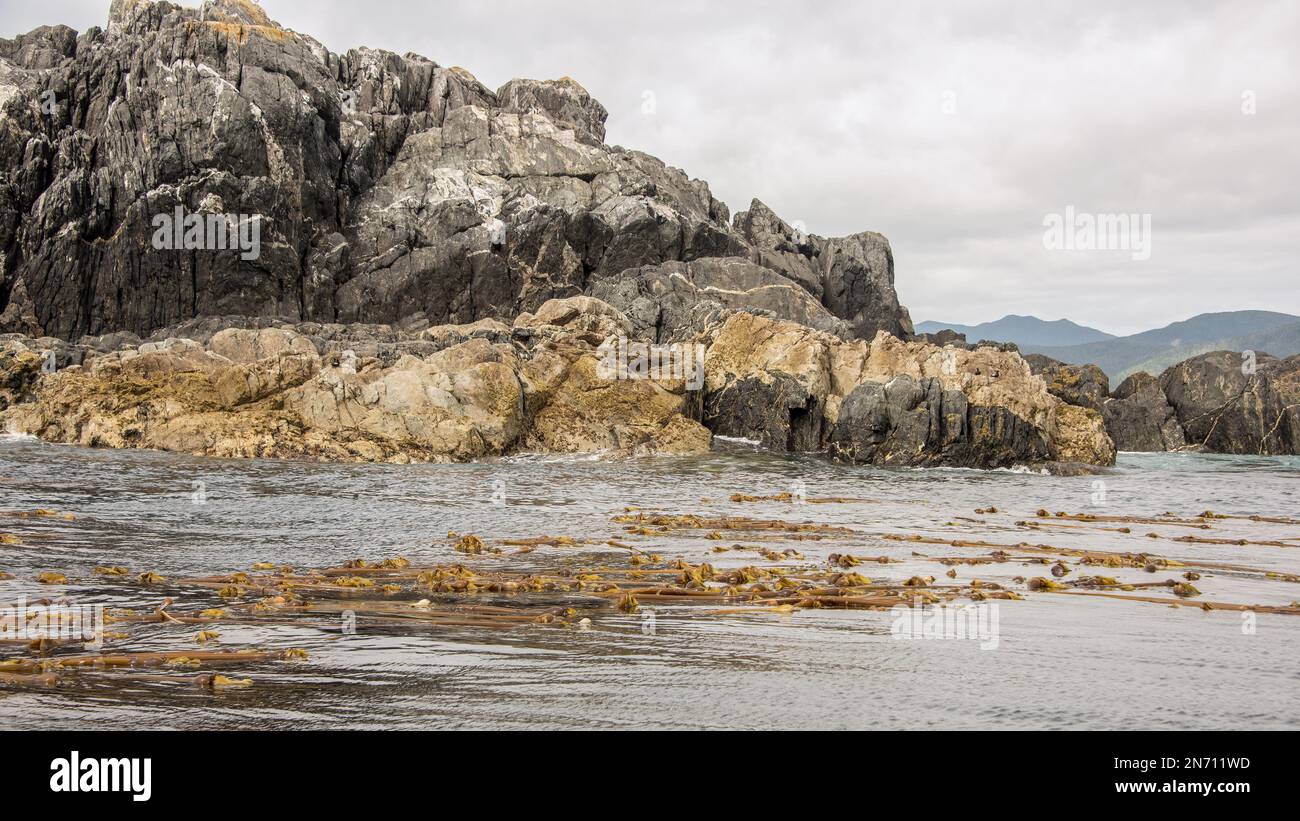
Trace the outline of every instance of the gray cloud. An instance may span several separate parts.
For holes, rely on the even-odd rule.
[[[535,3],[476,0],[432,4],[403,0],[264,0],[270,16],[341,51],[358,44],[421,53],[443,64],[464,66],[492,88],[515,76],[576,78],[610,109],[609,141],[648,151],[702,178],[736,211],[757,195],[785,217],[827,236],[872,228],[889,236],[895,250],[898,291],[915,317],[976,323],[1010,313],[1065,317],[1116,332],[1141,330],[1210,310],[1262,308],[1300,313],[1300,83],[1300,7],[1292,3],[924,3],[663,2],[640,5],[576,0]],[[1085,212],[1151,213],[1154,227],[1152,257],[1138,262],[1122,251],[1048,251],[1042,246],[1043,218],[1070,205]],[[82,29],[106,20],[108,0],[48,0],[0,12],[0,33],[8,35],[57,21]],[[1255,93],[1256,115],[1241,113],[1245,91]]]

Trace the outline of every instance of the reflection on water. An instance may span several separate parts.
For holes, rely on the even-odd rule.
[[[1025,601],[1002,604],[998,650],[982,651],[976,641],[895,641],[887,611],[829,611],[700,615],[697,607],[656,604],[653,635],[641,615],[603,614],[589,630],[449,628],[350,634],[304,625],[231,625],[222,627],[222,647],[295,646],[310,650],[310,663],[252,665],[237,672],[256,679],[253,687],[216,693],[170,683],[85,676],[49,692],[0,688],[0,722],[6,727],[764,728],[1295,728],[1300,683],[1300,616],[1259,614],[1255,634],[1243,634],[1241,613],[1029,592]],[[463,465],[349,465],[206,459],[157,453],[82,449],[0,438],[0,511],[58,510],[75,517],[0,518],[0,532],[18,536],[18,544],[0,544],[0,602],[61,593],[82,601],[152,609],[161,593],[93,575],[95,565],[123,565],[172,577],[246,570],[257,561],[310,567],[402,554],[418,565],[464,560],[443,539],[450,530],[492,539],[558,534],[604,541],[621,535],[611,518],[630,506],[655,511],[810,520],[854,528],[847,539],[796,544],[810,563],[838,551],[903,560],[870,572],[898,579],[944,571],[935,557],[981,555],[984,551],[884,540],[880,534],[897,533],[1121,551],[1158,550],[1163,556],[1300,574],[1300,551],[1287,547],[1173,543],[1170,536],[1140,544],[1149,526],[1128,535],[1087,526],[1030,531],[1016,523],[1038,510],[1134,515],[1218,513],[1300,517],[1300,459],[1122,453],[1117,469],[1099,476],[1059,477],[1009,471],[889,470],[836,465],[819,458],[765,454],[735,442],[706,457],[621,460],[525,457]],[[1300,584],[1248,574],[1216,571],[1196,583],[1210,600],[1280,606],[1300,598]],[[626,559],[626,552],[592,545],[481,559],[492,566],[553,571]],[[754,560],[709,554],[716,542],[680,533],[653,541],[655,553],[725,567]],[[190,632],[157,625],[133,632],[132,650],[185,650]],[[847,504],[731,503],[730,495],[793,492],[867,500]],[[978,567],[978,578],[1000,581],[1043,574],[1044,567],[1011,563]],[[1213,535],[1256,539],[1265,525],[1225,519]],[[47,569],[66,573],[72,584],[52,587],[34,582]],[[1271,525],[1267,536],[1300,541],[1300,526]],[[1153,581],[1139,569],[1106,570],[1123,581]],[[166,591],[185,604],[212,606],[192,591]]]

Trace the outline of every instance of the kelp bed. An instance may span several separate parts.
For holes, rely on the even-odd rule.
[[[103,646],[91,649],[81,639],[0,639],[0,687],[55,688],[88,680],[147,681],[217,690],[256,684],[242,673],[261,664],[309,662],[308,652],[298,647],[223,648],[222,628],[237,625],[290,625],[342,633],[441,633],[459,631],[616,629],[642,608],[672,606],[676,615],[704,618],[748,614],[789,614],[809,610],[888,610],[901,606],[1021,600],[1038,594],[1094,596],[1131,602],[1300,616],[1300,603],[1261,605],[1212,600],[1196,586],[1214,574],[1300,584],[1300,576],[1230,563],[1200,561],[1186,554],[1202,545],[1266,547],[1285,550],[1300,547],[1300,536],[1266,532],[1255,538],[1202,536],[1223,524],[1289,533],[1300,521],[1281,517],[1219,515],[1132,517],[1039,511],[1016,521],[991,506],[943,523],[942,528],[1018,530],[1040,536],[1049,532],[1099,533],[1142,542],[1146,550],[1115,551],[915,533],[873,532],[841,525],[735,515],[702,515],[625,509],[611,520],[620,530],[604,540],[549,535],[492,540],[451,532],[433,543],[442,555],[454,550],[458,561],[421,565],[401,556],[353,560],[338,566],[303,569],[268,561],[231,573],[170,579],[150,571],[111,565],[93,568],[100,586],[139,600],[156,596],[150,608],[106,610]],[[155,642],[159,626],[179,650],[130,650],[146,627]],[[840,545],[911,546],[908,557],[852,552]],[[981,568],[1015,563],[1029,569],[1008,579],[978,578]],[[735,495],[730,504],[797,504],[789,494],[768,497]],[[61,572],[47,570],[35,580],[53,586],[71,583]],[[933,573],[900,573],[889,565],[935,564]],[[1134,569],[1152,575],[1151,581],[1122,580],[1111,574]],[[805,500],[822,505],[870,501],[835,497]],[[537,563],[537,552],[558,551],[565,560]],[[67,516],[48,510],[7,516]],[[27,606],[59,603],[54,596]],[[664,554],[684,551],[696,560]],[[919,551],[945,549],[942,556]]]

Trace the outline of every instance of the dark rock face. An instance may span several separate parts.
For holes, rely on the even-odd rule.
[[[1218,351],[1191,358],[1169,368],[1159,377],[1160,386],[1174,410],[1189,442],[1215,452],[1246,454],[1300,454],[1300,355],[1281,360],[1266,354],[1256,355],[1253,369],[1241,353]]]
[[[730,383],[720,390],[705,395],[702,422],[716,435],[758,440],[763,447],[777,451],[808,452],[819,450],[821,446],[822,419],[816,396],[788,374],[776,374],[769,380],[747,377]]]
[[[937,464],[986,467],[1008,466],[1029,461],[1050,461],[1051,448],[1036,428],[1006,408],[972,405],[962,391],[944,390],[936,378],[918,380],[901,375],[886,383],[863,382],[843,400],[837,422],[827,439],[829,453],[852,462],[886,465],[916,465]]]
[[[1071,404],[1100,411],[1109,394],[1109,378],[1097,365],[1070,365],[1039,354],[1029,354],[1023,356],[1034,374],[1042,376],[1047,385],[1049,392]]]
[[[748,211],[737,212],[733,220],[733,225],[752,247],[749,255],[753,262],[776,271],[785,277],[799,284],[819,298],[822,298],[822,284],[817,265],[819,249],[813,237],[790,226],[761,201],[754,199]]]
[[[780,300],[824,323],[839,317],[859,336],[911,333],[911,323],[893,291],[893,257],[883,236],[867,233],[836,240],[799,235],[758,202],[732,224],[729,211],[704,184],[646,154],[603,144],[606,110],[574,81],[515,80],[492,92],[463,69],[364,47],[335,55],[311,38],[280,28],[249,0],[212,0],[199,9],[146,0],[114,0],[107,30],[48,27],[0,43],[0,330],[68,339],[124,332],[141,336],[200,316],[242,315],[286,318],[295,322],[397,324],[415,315],[432,324],[512,318],[551,299],[589,293],[637,268],[739,257],[808,294]],[[158,217],[231,218],[257,235],[257,249],[162,242]],[[709,266],[695,266],[687,277],[710,281]]]
[[[832,314],[848,320],[856,337],[869,339],[881,330],[903,339],[911,338],[913,328],[909,313],[899,305],[894,287],[894,266],[892,252],[887,239],[878,233],[864,232],[847,237],[828,239],[804,233],[788,225],[759,200],[754,199],[749,210],[736,214],[733,224],[751,246],[750,258],[757,264],[777,271],[815,295]]]
[[[882,330],[902,338],[908,338],[914,332],[910,316],[898,303],[894,287],[894,265],[892,251],[886,238],[875,232],[863,232],[843,238],[834,238],[822,241],[820,249],[822,282],[824,288],[823,301],[830,311],[849,320],[858,336],[868,339]]]
[[[1186,444],[1184,433],[1174,409],[1169,403],[1156,378],[1144,372],[1138,372],[1125,379],[1115,390],[1112,396],[1104,402],[1101,409],[1107,430],[1120,451],[1169,451],[1183,448]]]

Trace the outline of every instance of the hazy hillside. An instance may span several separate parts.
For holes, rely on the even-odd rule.
[[[1048,322],[1032,316],[1009,315],[998,320],[973,326],[935,321],[925,321],[915,324],[915,330],[920,333],[933,333],[946,328],[965,334],[968,341],[973,342],[985,340],[1012,342],[1023,347],[1027,345],[1048,346],[1069,346],[1114,339],[1113,335],[1063,319]]]
[[[1300,316],[1268,311],[1236,311],[1204,314],[1160,328],[1128,336],[1083,344],[1055,346],[1020,344],[1023,353],[1039,353],[1072,364],[1097,364],[1110,377],[1112,387],[1132,372],[1143,370],[1157,376],[1170,365],[1192,356],[1212,350],[1252,350],[1284,356],[1300,353]]]
[[[1142,371],[1157,375],[1170,366],[1191,356],[1215,350],[1245,351],[1250,350],[1285,357],[1300,353],[1300,322],[1243,336],[1215,342],[1169,349],[1128,368],[1120,374],[1121,379],[1133,372]]]

